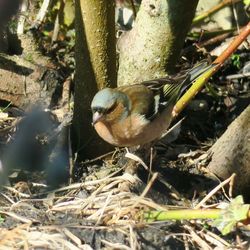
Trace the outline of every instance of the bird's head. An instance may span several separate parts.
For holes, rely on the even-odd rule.
[[[127,96],[127,95],[116,89],[106,88],[101,90],[94,96],[94,97],[91,104],[92,114],[93,112],[92,120],[92,124],[94,125],[98,122],[100,121],[108,123],[111,123],[116,122],[122,119],[127,117],[130,109],[130,102]]]

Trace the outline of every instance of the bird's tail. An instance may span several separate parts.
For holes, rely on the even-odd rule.
[[[192,83],[204,73],[213,68],[217,65],[215,64],[208,64],[208,62],[206,61],[202,61],[202,62],[196,65],[192,68],[183,72],[181,72],[177,75],[174,78],[175,82],[174,86],[165,86],[164,93],[166,97],[168,94],[171,95],[169,92],[174,92],[177,94],[174,96],[172,96],[171,100],[175,101],[179,99],[182,94],[183,96],[183,94]]]
[[[216,64],[211,64],[209,65],[207,61],[202,61],[202,62],[196,65],[191,69],[188,71],[189,77],[190,75],[189,81],[192,82],[204,73],[212,68],[214,68]]]

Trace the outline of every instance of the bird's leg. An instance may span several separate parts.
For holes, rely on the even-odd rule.
[[[136,152],[138,151],[138,147],[133,147],[127,148],[126,146],[125,151],[126,149],[126,153],[125,157],[127,157],[127,161],[125,165],[125,173],[128,173],[132,175],[135,175],[137,171],[139,164],[139,162],[137,158]]]
[[[127,147],[126,150],[127,152],[125,156],[130,159],[130,160],[127,167],[125,168],[125,172],[132,174],[136,174],[139,165],[142,165],[147,171],[151,172],[152,162],[152,161],[154,157],[152,143],[148,144],[143,146],[144,147],[136,148],[130,148],[130,151]]]
[[[153,143],[151,143],[139,148],[137,147],[129,148],[125,148],[126,150],[125,158],[126,156],[125,170],[124,172],[128,174],[132,175],[135,177],[137,177],[139,169],[141,166],[149,173],[148,178],[148,179],[151,177],[152,173],[151,169],[152,165],[152,161],[154,157],[153,149],[152,147]],[[132,185],[135,186],[139,185],[138,181],[134,181],[131,185],[131,182],[125,182],[120,185],[120,189],[124,190],[122,191],[127,191],[131,190]],[[136,178],[136,180],[139,180],[139,178]]]

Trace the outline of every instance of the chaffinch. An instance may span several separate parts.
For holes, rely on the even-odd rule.
[[[124,86],[113,89],[107,88],[100,90],[94,97],[91,104],[91,108],[93,113],[92,123],[100,137],[109,143],[116,146],[132,146],[143,145],[160,138],[165,133],[173,118],[172,112],[175,104],[185,89],[198,77],[213,66],[206,63],[201,63],[190,70],[174,76],[142,82],[141,84],[136,84],[128,86]]]

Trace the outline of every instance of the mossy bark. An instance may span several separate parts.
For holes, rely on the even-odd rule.
[[[72,131],[73,139],[73,144],[75,152],[77,152],[81,159],[92,158],[108,150],[109,147],[100,140],[95,131],[91,125],[91,112],[90,107],[91,101],[95,93],[100,89],[108,85],[108,86],[115,87],[116,83],[116,62],[115,39],[115,16],[114,12],[115,10],[113,1],[87,0],[76,0],[76,18],[75,22],[76,30],[76,43],[75,52],[76,64],[75,87],[75,102]]]
[[[140,7],[133,29],[122,37],[119,42],[118,47],[120,51],[118,78],[118,85],[126,85],[140,82],[141,81],[165,76],[167,72],[171,72],[173,69],[180,55],[181,50],[183,46],[185,38],[192,22],[195,12],[198,0],[143,0]]]

